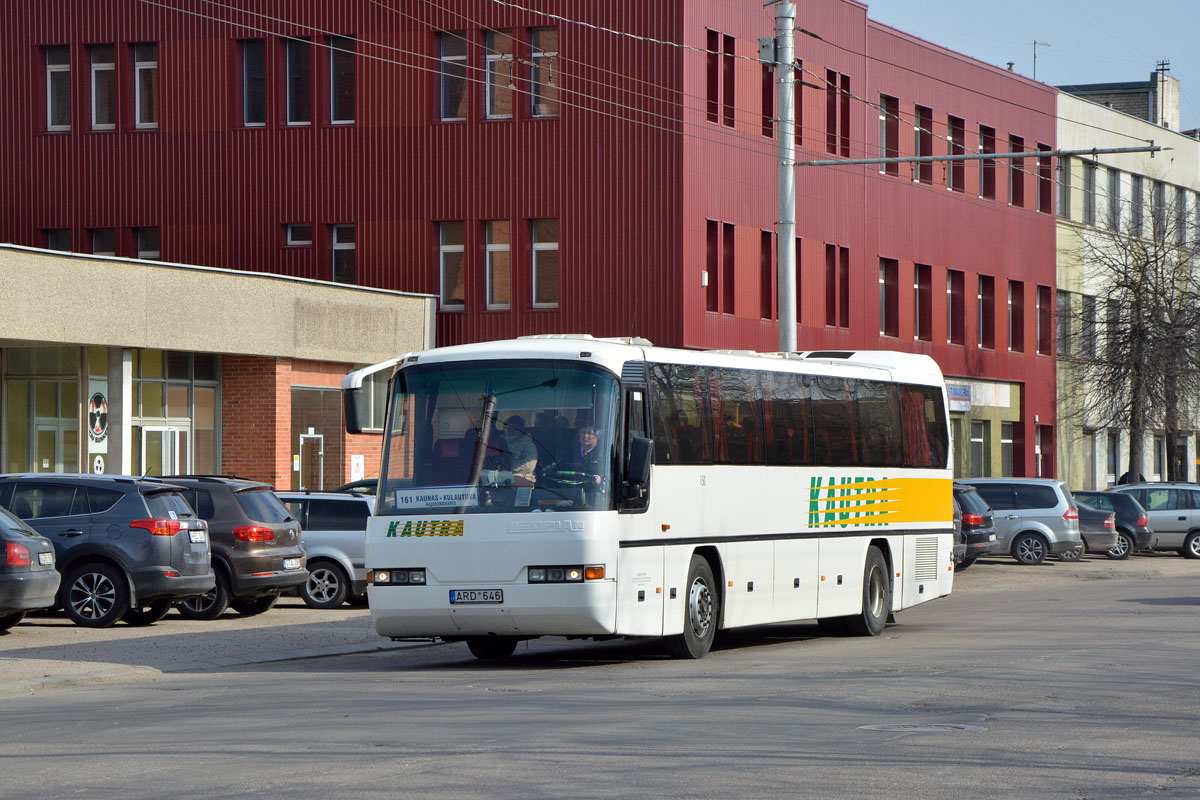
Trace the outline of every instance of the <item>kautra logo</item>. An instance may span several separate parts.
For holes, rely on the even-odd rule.
[[[431,521],[410,521],[402,523],[398,521],[390,522],[385,538],[437,536],[463,536],[464,524],[462,520],[433,520]]]
[[[890,486],[888,480],[871,477],[856,477],[830,478],[814,477],[810,480],[808,526],[825,527],[834,526],[847,527],[851,525],[867,527],[888,525],[886,517],[894,513],[900,499],[897,495],[898,487]]]

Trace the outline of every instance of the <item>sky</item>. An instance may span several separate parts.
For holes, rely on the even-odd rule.
[[[1183,129],[1200,128],[1200,0],[1042,0],[1011,0],[1001,3],[972,0],[866,0],[869,18],[977,59],[1002,66],[1015,61],[1014,70],[1028,77],[1034,77],[1034,40],[1048,44],[1037,46],[1036,79],[1052,85],[1147,81],[1159,60],[1170,60],[1170,74],[1181,82],[1181,113]],[[803,26],[803,2],[798,4],[797,26]]]

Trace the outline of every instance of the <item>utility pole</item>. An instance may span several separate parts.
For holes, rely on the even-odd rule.
[[[764,5],[775,4],[775,39],[760,39],[760,58],[774,61],[777,87],[777,217],[776,221],[779,349],[782,353],[797,351],[797,313],[795,225],[795,163],[794,102],[795,82],[794,67],[795,53],[794,38],[796,7],[794,3],[771,0]]]
[[[1033,47],[1033,79],[1037,80],[1037,47],[1042,46],[1047,47],[1052,46],[1048,43],[1035,41],[1032,43]]]

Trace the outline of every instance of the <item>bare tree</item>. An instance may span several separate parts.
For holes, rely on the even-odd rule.
[[[1126,428],[1129,432],[1128,473],[1136,481],[1144,461],[1144,435],[1151,430],[1163,430],[1166,437],[1168,480],[1186,479],[1186,465],[1174,456],[1191,419],[1186,399],[1200,394],[1200,353],[1196,344],[1200,328],[1200,230],[1187,210],[1186,194],[1155,180],[1151,186],[1149,215],[1143,215],[1142,197],[1123,204],[1125,213],[1114,213],[1100,225],[1078,228],[1077,244],[1069,253],[1082,269],[1083,296],[1076,302],[1059,302],[1059,325],[1067,326],[1058,341],[1067,348],[1060,355],[1073,395],[1063,411],[1086,427]]]

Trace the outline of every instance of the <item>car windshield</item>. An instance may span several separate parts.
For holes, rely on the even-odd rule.
[[[616,376],[588,364],[543,360],[420,364],[406,368],[396,377],[377,502],[377,514],[532,512],[611,508],[618,386]]]
[[[256,488],[234,492],[234,498],[251,520],[264,523],[278,523],[295,521],[289,511],[271,490],[264,488]]]

